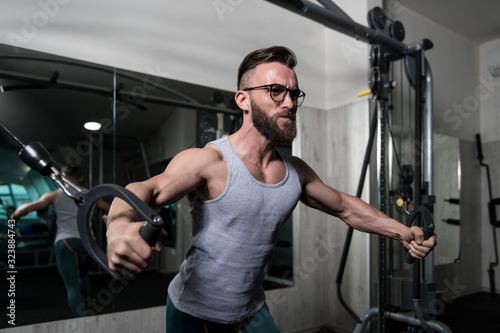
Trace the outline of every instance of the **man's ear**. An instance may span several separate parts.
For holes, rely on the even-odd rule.
[[[250,100],[248,95],[249,94],[240,90],[236,93],[235,98],[236,104],[237,104],[239,108],[245,112],[248,112],[250,108]]]

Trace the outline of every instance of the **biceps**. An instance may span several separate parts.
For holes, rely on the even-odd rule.
[[[318,209],[328,214],[336,216],[340,216],[344,211],[344,198],[342,193],[326,185],[322,181],[318,181],[308,185],[305,190],[302,202],[310,207]]]
[[[180,173],[172,174],[170,173],[162,176],[162,181],[154,183],[155,190],[151,198],[150,203],[152,206],[161,207],[179,200],[192,191],[202,183],[202,180],[199,176],[188,173]]]

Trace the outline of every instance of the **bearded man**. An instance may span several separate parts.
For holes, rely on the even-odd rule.
[[[286,47],[275,46],[254,51],[245,57],[238,70],[238,90],[235,96],[236,103],[243,112],[243,125],[236,133],[208,144],[203,148],[188,149],[175,156],[163,173],[143,182],[130,184],[126,187],[152,207],[161,207],[172,203],[186,196],[189,202],[192,222],[191,243],[179,272],[169,286],[166,311],[168,333],[201,332],[279,332],[269,312],[262,287],[265,266],[272,257],[278,238],[279,229],[288,218],[299,201],[340,219],[357,230],[387,236],[401,241],[412,256],[421,259],[435,246],[435,235],[424,241],[422,229],[415,227],[409,228],[355,197],[336,190],[324,184],[315,172],[300,158],[286,156],[277,150],[277,146],[290,144],[296,135],[296,114],[306,95],[300,89],[294,68],[297,62],[294,53]],[[134,276],[146,268],[153,250],[160,250],[163,239],[159,239],[153,248],[141,239],[139,233],[142,223],[130,223],[137,219],[132,209],[118,198],[113,202],[107,234],[109,267],[127,276]]]

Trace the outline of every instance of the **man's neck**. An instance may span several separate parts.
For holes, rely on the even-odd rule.
[[[247,131],[243,128],[238,131],[229,137],[231,145],[240,158],[255,164],[264,166],[277,158],[276,153],[276,144],[270,141],[257,131],[255,129]]]

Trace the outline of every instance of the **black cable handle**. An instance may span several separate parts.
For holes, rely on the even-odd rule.
[[[96,241],[92,236],[90,219],[92,209],[97,201],[102,198],[108,196],[117,197],[123,200],[132,207],[139,217],[146,221],[140,231],[140,234],[147,243],[152,246],[158,237],[163,225],[163,220],[156,212],[131,192],[123,187],[113,184],[104,184],[94,187],[83,195],[83,201],[77,203],[78,207],[77,222],[79,232],[84,246],[93,259],[112,277],[117,280],[121,280],[124,278],[118,273],[110,269],[108,265],[108,261],[106,253],[99,247]]]

